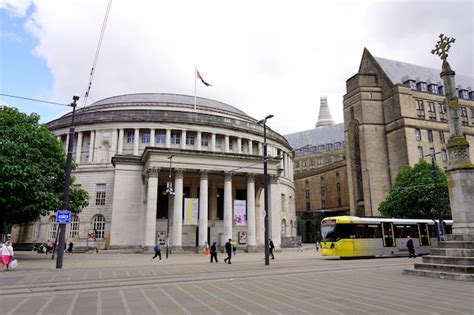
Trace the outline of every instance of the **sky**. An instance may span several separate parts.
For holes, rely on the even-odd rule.
[[[431,54],[440,33],[456,38],[449,55],[450,64],[457,73],[474,76],[474,0],[435,1],[431,0],[304,1],[246,1],[211,1],[113,0],[87,104],[83,103],[107,6],[109,0],[0,0],[0,93],[69,104],[74,94],[80,96],[79,105],[83,106],[111,96],[135,93],[170,93],[194,95],[195,66],[211,87],[197,84],[197,96],[224,102],[240,109],[258,120],[270,114],[275,115],[267,124],[282,135],[314,128],[317,120],[320,96],[327,96],[330,110],[335,122],[343,122],[342,111],[346,80],[357,73],[364,46],[375,56],[436,68],[442,66],[439,58]],[[23,112],[40,114],[42,122],[47,122],[67,112],[67,107],[15,99],[0,96],[0,103],[16,107]]]

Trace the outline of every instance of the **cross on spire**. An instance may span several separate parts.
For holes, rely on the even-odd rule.
[[[440,58],[445,62],[448,56],[448,52],[451,46],[450,44],[455,42],[455,38],[451,38],[447,37],[443,34],[438,35],[440,39],[437,43],[435,47],[436,48],[431,51],[431,53],[440,56]]]

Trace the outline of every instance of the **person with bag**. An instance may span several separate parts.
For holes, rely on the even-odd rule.
[[[213,242],[212,246],[210,248],[210,253],[211,257],[210,258],[210,262],[213,263],[214,259],[216,263],[218,262],[217,255],[217,249],[216,242]]]
[[[155,245],[154,250],[155,254],[152,259],[153,260],[158,256],[159,256],[159,260],[160,262],[162,261],[161,250],[161,246],[159,243]]]
[[[1,249],[2,263],[4,265],[4,269],[5,267],[7,268],[3,270],[9,270],[14,268],[11,268],[10,264],[13,260],[14,255],[13,248],[11,242],[12,241],[7,241],[3,246]]]

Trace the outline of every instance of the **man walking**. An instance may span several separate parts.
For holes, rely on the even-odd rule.
[[[155,254],[153,258],[151,259],[153,260],[158,256],[159,256],[159,260],[161,263],[162,259],[161,252],[161,247],[159,243],[154,247]]]
[[[231,246],[232,239],[230,239],[226,242],[225,247],[225,249],[228,257],[224,259],[225,262],[229,264],[231,264],[232,250],[232,244]]]
[[[269,241],[269,251],[272,258],[271,258],[272,260],[275,259],[274,256],[274,249],[275,247],[273,242],[270,238],[268,241]]]
[[[413,255],[413,258],[415,258],[415,253],[414,248],[413,241],[409,235],[407,237],[406,247],[407,246],[409,253],[409,257],[410,259]]]
[[[210,262],[213,263],[214,259],[216,263],[218,262],[217,255],[217,251],[216,242],[213,242],[213,243],[210,248],[210,253],[211,257],[210,258]]]

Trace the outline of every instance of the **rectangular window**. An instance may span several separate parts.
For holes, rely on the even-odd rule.
[[[79,233],[79,220],[76,214],[71,217],[71,220],[69,228],[69,238],[73,238],[77,236]]]
[[[325,200],[323,200],[325,199],[321,200],[321,207],[322,209],[326,208]]]
[[[180,144],[181,142],[181,132],[179,131],[172,131],[171,134],[171,144]]]
[[[308,201],[306,204],[306,211],[310,211],[311,209],[310,204]]]
[[[439,134],[440,139],[440,143],[443,144],[445,143],[445,135],[443,131],[440,131]]]
[[[432,130],[428,130],[427,133],[428,137],[428,141],[431,142],[433,142],[433,132]]]
[[[143,133],[141,138],[141,142],[144,144],[149,144],[150,142],[150,133]]]
[[[441,152],[442,159],[445,163],[446,162],[448,158],[447,155],[447,151],[444,149],[442,149]]]
[[[434,156],[434,160],[436,160],[436,158],[435,149],[433,148],[428,149],[430,150],[430,155]]]
[[[428,102],[428,111],[431,112],[435,112],[435,106],[434,102]]]
[[[474,108],[470,108],[471,116],[471,118],[474,118]]]
[[[201,145],[206,147],[209,146],[209,135],[207,134],[202,134],[201,139]]]
[[[442,121],[446,121],[446,108],[444,104],[439,103],[438,106],[439,104],[439,108],[440,120]]]
[[[195,135],[193,134],[187,133],[186,136],[186,144],[189,145],[194,145],[195,143]]]
[[[415,131],[415,136],[417,141],[421,141],[421,130],[418,128],[416,128]]]
[[[416,100],[416,109],[419,110],[424,110],[424,107],[423,100]]]
[[[460,116],[463,117],[467,117],[467,108],[463,106],[461,106],[460,109],[461,111]]]
[[[99,183],[101,184],[96,184],[96,205],[105,205],[106,195],[106,184],[104,183]]]
[[[134,143],[135,137],[135,133],[131,131],[130,131],[128,132],[127,133],[127,143]]]
[[[229,150],[233,150],[233,139],[231,138],[229,138]]]
[[[156,143],[159,144],[165,144],[166,138],[166,134],[164,133],[157,133],[155,139],[156,137]]]
[[[418,157],[419,159],[423,159],[424,157],[423,149],[420,145],[418,148]]]

